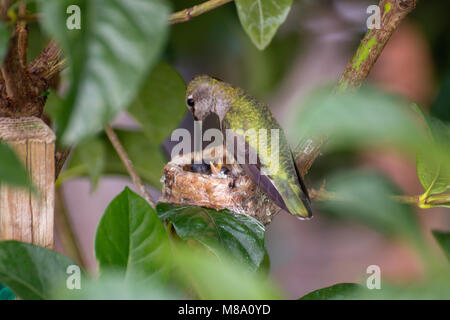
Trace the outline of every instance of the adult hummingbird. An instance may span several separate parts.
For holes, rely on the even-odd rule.
[[[276,204],[283,209],[299,218],[304,219],[312,217],[311,202],[306,188],[295,164],[291,150],[280,126],[265,104],[259,101],[244,90],[207,75],[202,75],[194,77],[187,86],[186,95],[186,103],[195,120],[203,121],[210,113],[215,113],[219,118],[222,131],[226,132],[227,143],[230,136],[234,139],[241,139],[245,146],[245,155],[256,155],[257,161],[253,163],[246,163],[238,162],[250,179]],[[258,136],[259,132],[271,133],[274,128],[277,132],[278,141],[276,150],[274,150],[271,139],[274,139],[271,134],[266,135],[266,143],[261,143],[262,139]],[[240,151],[231,150],[235,158]],[[251,131],[256,134],[245,134]],[[273,156],[278,157],[275,162]],[[265,147],[269,150],[261,150]]]

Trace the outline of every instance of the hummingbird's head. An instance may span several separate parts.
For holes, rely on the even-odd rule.
[[[186,92],[186,105],[193,115],[195,120],[204,120],[210,113],[214,112],[222,119],[226,111],[226,107],[223,88],[229,86],[229,85],[215,78],[205,75],[200,75],[193,78],[188,84]]]

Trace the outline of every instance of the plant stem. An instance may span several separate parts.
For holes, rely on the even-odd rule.
[[[388,41],[394,32],[403,20],[415,7],[418,0],[381,0],[379,6],[382,11],[381,22],[381,29],[369,29],[362,40],[355,54],[346,67],[345,71],[340,78],[337,89],[339,91],[355,90],[360,87],[368,75],[370,71],[381,54]]]
[[[156,207],[155,203],[151,196],[146,189],[132,162],[128,155],[126,151],[120,142],[112,127],[109,125],[105,125],[105,131],[111,143],[119,156],[127,171],[138,191],[141,196],[155,209]]]
[[[55,224],[58,235],[62,243],[63,248],[67,255],[73,259],[78,265],[84,269],[86,268],[86,265],[80,249],[69,217],[66,208],[64,199],[61,188],[57,187],[55,190]]]
[[[394,196],[396,200],[404,203],[416,205],[420,208],[426,209],[438,206],[446,206],[450,207],[450,194],[440,194],[436,195],[432,195],[427,197],[423,200],[421,195],[417,195],[413,196],[408,195]]]
[[[170,24],[174,24],[188,21],[194,17],[198,16],[211,10],[223,5],[232,1],[233,0],[210,0],[203,3],[174,13],[170,16],[169,21]]]
[[[23,69],[26,69],[27,63],[28,40],[28,35],[27,22],[24,20],[20,20],[17,25],[18,41],[18,53],[21,64]],[[20,4],[19,6],[18,13],[19,17],[25,17],[26,15],[27,8],[26,4]]]
[[[380,55],[391,36],[401,22],[415,7],[418,0],[381,0],[379,6],[382,11],[381,22],[381,29],[369,29],[362,40],[354,56],[349,62],[336,87],[336,92],[340,93],[357,90],[361,86]],[[306,175],[312,165],[321,152],[320,151],[327,140],[327,137],[322,138],[306,139],[300,142],[298,149],[295,154],[296,163],[302,176]]]

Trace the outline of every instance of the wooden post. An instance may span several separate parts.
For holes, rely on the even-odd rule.
[[[13,148],[26,167],[37,191],[33,195],[31,191],[18,188],[8,187],[4,185],[0,185],[0,240],[17,240],[31,243],[51,249],[53,248],[54,210],[55,151],[55,135],[51,130],[41,119],[33,117],[25,118],[0,118],[0,140],[5,142]]]

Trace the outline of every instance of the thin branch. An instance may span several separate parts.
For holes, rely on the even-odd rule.
[[[26,69],[27,63],[28,41],[28,31],[27,22],[24,20],[20,20],[17,25],[18,41],[18,53],[21,64],[23,69]],[[26,4],[21,4],[19,5],[18,14],[19,18],[22,18],[26,16],[27,7]]]
[[[360,87],[366,78],[379,57],[388,41],[394,32],[403,20],[416,6],[418,0],[381,0],[379,6],[383,13],[381,17],[381,29],[369,29],[360,44],[355,54],[346,67],[345,71],[341,77],[338,84],[338,91],[345,91],[349,89],[354,90]]]
[[[64,166],[65,163],[71,152],[72,148],[64,148],[63,150],[59,151],[56,152],[55,157],[55,180],[58,178],[61,171]]]
[[[0,114],[8,116],[20,116],[23,110],[27,110],[32,110],[35,96],[35,91],[31,80],[21,61],[19,45],[19,35],[15,34],[11,39],[7,54],[1,67],[1,72],[5,87],[5,97],[3,97],[2,101],[5,105],[0,106]],[[35,112],[30,111],[29,116],[36,116]]]
[[[415,7],[418,0],[381,0],[379,6],[382,11],[381,22],[381,28],[368,30],[361,42],[355,54],[348,64],[336,87],[336,92],[339,93],[356,90],[361,86],[380,55],[389,39],[401,22]],[[320,151],[328,138],[316,139],[303,140],[300,144],[299,150],[295,153],[295,157],[299,170],[302,175],[306,175],[313,163],[320,154]]]
[[[40,94],[45,91],[50,87],[56,87],[59,79],[59,73],[61,69],[65,62],[65,59],[62,58],[62,50],[58,47],[54,41],[50,41],[48,45],[44,49],[41,54],[37,57],[29,64],[28,68],[28,72],[33,78],[34,83],[39,89]]]
[[[203,3],[190,8],[185,9],[174,13],[170,16],[169,20],[169,24],[174,24],[188,21],[195,17],[207,12],[232,1],[233,0],[210,0]]]
[[[432,195],[426,198],[427,199],[422,199],[421,195],[414,195],[416,196],[407,195],[393,196],[396,200],[403,203],[415,205],[421,208],[426,209],[438,206],[450,206],[450,194],[441,194],[437,195]]]
[[[2,20],[6,20],[8,17],[7,13],[9,8],[13,4],[14,0],[0,0],[0,17]]]
[[[17,21],[20,22],[20,21],[33,22],[39,21],[41,19],[41,15],[37,13],[32,13],[34,14],[28,14],[21,16],[17,17]]]
[[[67,210],[61,188],[57,187],[55,190],[55,224],[56,230],[60,239],[62,243],[63,248],[67,255],[73,259],[78,265],[84,269],[87,267],[80,249],[77,238],[74,232]]]
[[[109,125],[105,125],[105,131],[111,143],[119,156],[127,171],[138,191],[141,196],[154,208],[156,207],[155,201],[153,200],[151,196],[146,189],[132,162],[128,155],[126,151],[120,142],[112,127]]]

